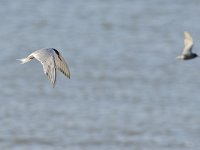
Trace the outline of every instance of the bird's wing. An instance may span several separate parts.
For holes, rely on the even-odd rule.
[[[47,50],[39,50],[33,53],[33,54],[36,59],[41,62],[41,63],[43,67],[44,73],[45,73],[52,84],[54,88],[56,81],[56,72],[55,61],[54,56],[52,52]]]
[[[192,52],[192,48],[194,43],[192,38],[190,34],[191,33],[185,32],[184,33],[184,37],[185,37],[184,41],[184,45],[183,54],[190,54]]]
[[[66,62],[59,52],[57,50],[57,54],[56,51],[54,57],[55,57],[55,61],[56,69],[57,69],[63,73],[63,74],[69,78],[70,78],[70,71],[68,66]]]

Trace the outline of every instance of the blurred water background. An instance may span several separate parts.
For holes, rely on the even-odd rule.
[[[0,0],[0,61],[1,65],[0,82],[0,149],[5,150],[95,150],[198,150],[200,145],[200,58],[184,62],[175,60],[176,56],[180,54],[183,47],[183,31],[190,31],[196,43],[194,48],[200,55],[200,0],[170,0],[166,1],[162,0],[68,0],[36,0],[32,1],[22,0],[12,1]],[[37,60],[21,66],[16,59],[25,57],[32,52],[42,47],[53,47],[59,49],[69,64],[71,72],[70,81],[58,72],[57,86],[53,89],[43,72],[41,64]]]

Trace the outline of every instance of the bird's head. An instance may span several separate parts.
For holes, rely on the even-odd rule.
[[[195,57],[200,57],[195,53],[192,55]]]

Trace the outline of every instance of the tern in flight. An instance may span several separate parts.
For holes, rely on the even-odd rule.
[[[37,50],[36,51],[32,53],[27,57],[22,59],[17,59],[21,61],[21,64],[27,63],[28,62],[35,58],[36,59],[42,64],[44,72],[47,76],[51,83],[52,83],[53,87],[55,87],[56,79],[56,70],[58,70],[62,72],[63,74],[69,78],[70,78],[70,73],[69,68],[66,62],[62,56],[61,55],[59,51],[53,48],[45,48]]]
[[[184,39],[185,37],[184,42],[184,48],[182,54],[180,56],[176,57],[177,59],[186,60],[192,59],[196,57],[198,57],[198,56],[197,54],[192,52],[192,50],[194,43],[192,37],[189,32],[184,32]]]

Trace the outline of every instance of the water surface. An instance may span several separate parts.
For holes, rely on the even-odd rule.
[[[144,0],[106,0],[84,0],[61,0],[57,1],[49,0],[41,0],[29,1],[23,0],[13,1],[0,1],[0,16],[1,20],[0,37],[1,54],[0,59],[1,66],[0,79],[1,84],[0,91],[0,149],[9,150],[25,150],[29,149],[38,150],[63,150],[67,149],[74,150],[128,150],[132,149],[143,150],[195,150],[199,149],[200,131],[199,107],[200,103],[199,95],[200,83],[200,59],[183,62],[174,59],[180,53],[183,47],[183,31],[190,31],[196,43],[194,50],[199,51],[200,32],[199,27],[200,2],[196,0],[168,1],[153,0],[148,2]],[[15,60],[26,56],[35,50],[44,47],[53,47],[59,49],[69,64],[71,72],[71,79],[69,80],[59,73],[56,86],[54,89],[43,73],[42,67],[39,62],[33,61],[28,64],[21,65]]]

